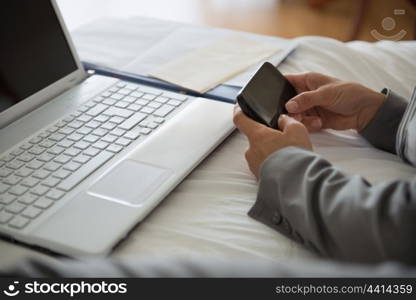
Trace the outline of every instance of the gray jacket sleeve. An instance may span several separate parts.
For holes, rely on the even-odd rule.
[[[359,133],[374,146],[381,149],[392,153],[396,153],[396,139],[400,123],[401,123],[404,114],[408,105],[407,101],[402,97],[392,91],[387,89],[383,89],[382,93],[386,95],[386,99],[383,105],[369,124]]]
[[[322,255],[349,261],[362,262],[379,262],[387,260],[395,260],[412,264],[416,264],[416,178],[410,181],[398,180],[381,183],[373,186],[360,176],[350,176],[333,167],[330,163],[316,154],[299,148],[290,147],[280,150],[269,157],[262,166],[257,200],[249,215],[302,244],[306,247]],[[390,152],[395,152],[396,138],[399,125],[408,104],[402,99],[389,91],[384,105],[371,123],[362,133],[372,144]]]

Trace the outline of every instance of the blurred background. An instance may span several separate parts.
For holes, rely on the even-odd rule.
[[[189,23],[201,24],[289,38],[307,35],[317,35],[330,37],[343,41],[358,39],[368,41],[376,41],[380,39],[391,39],[410,40],[415,39],[416,31],[416,0],[149,0],[85,0],[81,1],[67,0],[57,0],[64,14],[70,13],[73,17],[75,12],[77,17],[67,21],[70,29],[77,27],[99,15],[128,16],[138,15]]]

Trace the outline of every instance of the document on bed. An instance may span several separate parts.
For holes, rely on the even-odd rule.
[[[168,82],[200,93],[204,93],[210,89],[218,85],[239,74],[254,64],[275,54],[282,50],[271,43],[261,41],[257,41],[238,34],[232,34],[224,37],[207,46],[178,57],[167,63],[160,66],[154,70],[150,71],[148,75]]]
[[[268,61],[277,66],[296,46],[295,41],[286,39],[205,26],[185,24],[142,17],[122,18],[108,18],[98,19],[71,32],[76,46],[82,60],[103,66],[145,76],[162,66],[199,49],[209,47],[231,36],[238,36],[250,41],[250,47],[257,44],[268,44],[280,50],[270,56],[260,59],[241,71],[226,79],[219,83],[240,87],[243,86],[263,62]],[[194,71],[199,70],[195,66]]]

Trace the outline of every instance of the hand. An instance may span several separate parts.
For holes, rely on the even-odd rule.
[[[291,116],[300,121],[312,132],[327,128],[339,130],[354,129],[358,131],[363,130],[372,119],[384,102],[385,96],[362,85],[350,82],[346,82],[318,73],[307,73],[296,75],[286,75],[286,77],[296,89],[299,94],[286,103],[286,108]]]
[[[253,174],[258,178],[261,165],[265,159],[275,152],[283,148],[290,146],[296,146],[311,150],[312,150],[312,145],[309,138],[308,132],[304,125],[292,118],[286,115],[282,115],[278,121],[278,126],[280,130],[272,129],[249,118],[241,110],[237,105],[234,109],[234,123],[240,131],[248,137],[249,143],[249,147],[245,154],[249,167]]]

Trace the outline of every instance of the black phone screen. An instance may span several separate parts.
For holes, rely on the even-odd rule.
[[[283,75],[270,63],[264,63],[241,91],[238,97],[239,104],[243,100],[245,105],[240,105],[245,113],[244,106],[248,106],[255,114],[258,121],[272,127],[272,125],[282,113],[287,113],[285,106],[286,103],[297,94],[295,89]],[[253,114],[248,113],[251,118]],[[261,120],[258,119],[259,116]]]

